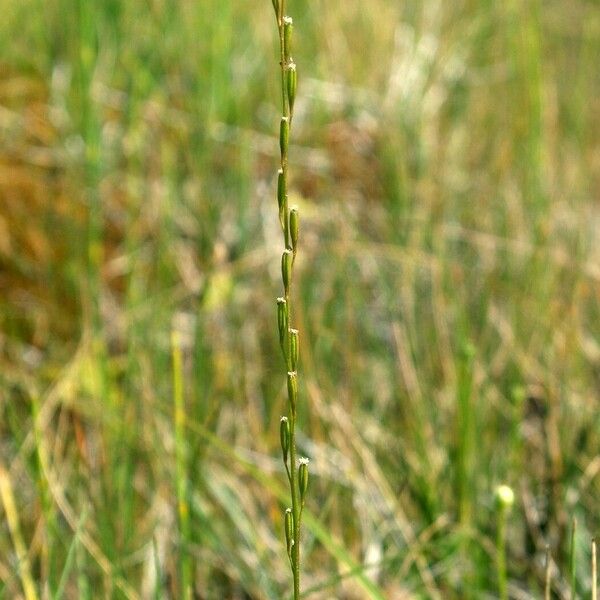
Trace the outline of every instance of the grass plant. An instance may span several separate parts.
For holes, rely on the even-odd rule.
[[[293,19],[287,13],[286,0],[272,0],[278,29],[280,53],[282,115],[280,121],[279,139],[280,165],[277,175],[277,199],[279,219],[283,235],[284,248],[281,259],[281,271],[284,295],[277,299],[277,322],[279,339],[287,372],[288,414],[280,419],[280,440],[282,455],[290,489],[291,507],[285,509],[284,520],[285,543],[293,580],[293,599],[299,600],[301,563],[300,541],[302,513],[305,505],[309,475],[307,458],[297,456],[296,429],[298,414],[298,381],[299,331],[294,326],[291,296],[294,267],[297,255],[299,235],[299,215],[296,207],[290,209],[288,200],[290,134],[292,126],[297,88],[297,70],[292,55]]]
[[[273,123],[287,115],[280,59],[281,41],[270,2],[7,0],[0,21],[0,446],[5,501],[0,501],[0,598],[37,597],[52,600],[178,598],[189,579],[204,600],[280,600],[291,596],[290,560],[282,546],[286,508],[293,510],[291,489],[278,452],[282,408],[295,329],[300,332],[301,364],[289,388],[298,387],[295,462],[297,483],[302,453],[311,457],[309,489],[297,546],[305,600],[454,600],[496,598],[505,579],[509,597],[543,599],[546,587],[543,560],[547,542],[552,550],[552,595],[591,598],[591,539],[600,529],[598,374],[600,369],[599,114],[600,17],[596,5],[582,0],[521,3],[360,0],[287,0],[299,38],[291,50],[301,78],[287,142],[287,207],[279,227],[273,195],[273,166],[282,157]],[[281,342],[274,334],[273,282],[283,276],[278,257],[292,246],[292,206],[298,206],[302,231],[290,279],[290,311]],[[506,524],[504,552],[497,553],[500,514],[493,498],[497,482],[509,484],[517,497]],[[173,364],[172,323],[181,335],[182,370]],[[173,418],[176,404],[185,405],[183,420]],[[569,531],[570,517],[577,516],[576,536]],[[190,512],[182,521],[181,500]]]
[[[38,596],[31,570],[30,561],[27,548],[21,530],[20,517],[15,498],[14,492],[9,473],[0,461],[0,500],[3,506],[5,517],[15,549],[17,561],[17,572],[20,578],[23,593],[26,600],[37,600]]]
[[[183,362],[180,337],[178,332],[174,330],[171,337],[172,351],[173,376],[174,422],[176,465],[176,473],[175,484],[177,501],[180,536],[181,543],[179,551],[180,576],[178,596],[183,600],[190,600],[193,596],[193,565],[189,550],[189,546],[191,539],[189,499],[188,484],[189,477],[188,472],[188,445],[186,441],[186,412],[183,388]]]
[[[574,516],[571,521],[570,541],[569,548],[569,570],[570,600],[576,600],[576,543],[577,521]]]

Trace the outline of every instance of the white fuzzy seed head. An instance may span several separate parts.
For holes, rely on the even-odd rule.
[[[507,510],[513,506],[515,499],[514,491],[507,484],[502,484],[497,487],[494,494],[497,505],[501,508]]]

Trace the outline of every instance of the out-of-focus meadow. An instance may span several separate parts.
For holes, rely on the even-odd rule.
[[[543,588],[545,545],[551,545],[554,597],[567,598],[570,518],[578,517],[575,551],[579,594],[590,594],[590,540],[600,527],[600,68],[600,11],[596,1],[287,0],[294,21],[299,87],[290,161],[292,195],[302,217],[295,295],[301,342],[300,449],[311,458],[311,480],[303,544],[303,588],[310,599],[497,598],[494,487],[507,482],[517,494],[508,525],[509,597],[538,599]],[[271,1],[224,0],[6,0],[0,23],[0,598],[181,598],[180,569],[192,561],[198,599],[287,599],[291,585],[280,517],[287,495],[278,439],[278,419],[285,411],[285,377],[276,334],[275,298],[280,292],[280,237],[275,196],[279,121],[278,43]],[[183,427],[175,427],[171,331],[179,333],[185,406]],[[187,526],[178,516],[178,496],[190,512]]]

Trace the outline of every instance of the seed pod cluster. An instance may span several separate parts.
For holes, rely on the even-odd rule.
[[[290,488],[291,506],[285,510],[284,523],[286,546],[293,577],[293,599],[300,600],[300,524],[308,486],[308,459],[297,460],[295,427],[297,417],[298,393],[299,332],[292,324],[291,292],[294,266],[298,250],[299,234],[299,214],[297,208],[288,209],[288,168],[289,144],[298,87],[296,64],[292,57],[293,19],[286,14],[286,0],[272,0],[279,34],[282,100],[282,113],[279,124],[280,167],[277,173],[277,193],[278,215],[283,234],[284,249],[281,256],[281,274],[283,286],[283,296],[277,299],[277,315],[279,339],[286,365],[287,379],[288,414],[280,419],[280,442],[283,460]]]

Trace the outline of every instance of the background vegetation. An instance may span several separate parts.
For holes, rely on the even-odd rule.
[[[600,345],[600,12],[597,1],[290,0],[300,74],[291,162],[293,199],[303,215],[296,306],[301,335],[300,449],[312,460],[304,542],[305,597],[314,599],[497,598],[494,551],[497,522],[492,490],[501,482],[513,486],[517,501],[507,524],[509,595],[523,599],[541,596],[545,543],[552,548],[554,594],[566,598],[569,517],[579,518],[576,546],[579,594],[589,595],[589,539],[598,532]],[[281,599],[290,591],[280,514],[287,495],[279,454],[278,423],[286,402],[275,320],[280,248],[275,192],[279,98],[276,31],[270,1],[207,0],[9,0],[3,3],[0,30],[0,594],[3,598],[181,598],[181,571],[193,567],[198,599]],[[175,399],[185,407],[174,427]],[[177,336],[173,386],[172,330]]]

